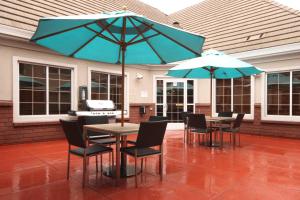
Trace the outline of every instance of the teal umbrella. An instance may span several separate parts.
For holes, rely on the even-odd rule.
[[[257,68],[250,64],[225,54],[222,52],[214,50],[208,50],[203,53],[201,57],[188,60],[174,67],[169,70],[167,75],[174,77],[183,78],[202,79],[209,78],[211,83],[210,90],[211,94],[210,98],[211,104],[212,109],[212,78],[219,79],[224,79],[237,78],[249,76],[262,73],[263,72],[261,69]]]
[[[40,45],[51,49],[63,55],[76,58],[109,63],[122,64],[122,116],[121,121],[123,126],[124,118],[124,68],[125,64],[164,64],[181,60],[188,59],[200,56],[204,40],[202,36],[160,23],[154,21],[129,11],[124,10],[115,12],[87,15],[56,17],[50,17],[41,19],[34,35],[31,40]]]

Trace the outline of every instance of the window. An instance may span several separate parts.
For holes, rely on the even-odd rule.
[[[111,74],[100,72],[91,71],[91,99],[96,100],[112,100],[115,104],[117,109],[121,111],[121,99],[122,81],[122,77],[121,75]]]
[[[295,116],[300,116],[300,71],[292,71],[288,72],[284,72],[268,73],[267,76],[267,115]]]
[[[217,79],[216,82],[216,111],[217,113],[221,112],[232,111],[235,113],[242,113],[251,114],[251,77],[241,77],[243,78],[229,79]]]
[[[23,63],[19,63],[19,116],[40,115],[48,115],[67,114],[68,111],[71,110],[71,90],[72,82],[71,80],[72,70],[70,69],[52,66],[35,64]]]

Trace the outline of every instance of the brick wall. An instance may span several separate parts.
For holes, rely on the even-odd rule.
[[[265,121],[261,120],[261,105],[259,104],[255,104],[254,111],[254,119],[252,120],[244,120],[241,127],[241,132],[243,133],[259,135],[275,136],[282,137],[296,138],[300,138],[300,123],[298,122],[287,122],[269,121]],[[196,104],[196,112],[199,113],[203,113],[207,115],[209,115],[211,111],[210,110],[210,105],[208,104]]]
[[[46,141],[50,139],[55,139],[64,138],[62,130],[58,122],[46,123],[41,123],[19,124],[13,124],[13,105],[11,101],[0,101],[0,144],[6,144],[19,143],[39,141]]]
[[[129,121],[133,123],[138,123],[144,121],[148,121],[148,120],[151,115],[155,115],[155,104],[153,103],[147,103],[149,104],[141,103],[134,103],[130,104],[130,119]],[[146,113],[143,115],[141,115],[139,111],[141,105],[146,107]]]

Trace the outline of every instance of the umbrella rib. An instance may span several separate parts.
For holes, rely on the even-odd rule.
[[[139,35],[140,37],[140,34],[138,34],[136,35],[136,36],[131,39],[131,40],[127,42],[129,46]],[[146,28],[141,31],[143,32],[145,32],[151,29],[148,27],[146,27]]]
[[[119,43],[107,37],[101,33],[99,33],[96,31],[90,28],[91,27],[84,26],[85,28],[99,35],[96,35],[101,38],[116,44],[119,45]]]
[[[145,38],[144,34],[140,31],[138,27],[134,24],[131,18],[130,17],[128,18],[130,22],[138,32],[141,36],[146,42],[148,45],[157,56],[160,60],[162,64],[166,64],[165,60],[163,59],[152,45],[148,40],[148,38]],[[138,42],[137,40],[136,42]]]
[[[97,21],[96,24],[102,28],[103,30],[101,33],[104,31],[107,31],[118,43],[119,41],[119,39],[114,35],[113,34],[109,29],[110,26],[108,26],[104,27],[106,26],[102,24],[101,21]],[[119,18],[114,19],[116,20]],[[111,23],[110,25],[112,25]]]
[[[240,70],[241,69],[236,68],[237,71],[242,74],[243,78],[245,76],[248,76]]]
[[[144,37],[144,38],[133,42],[128,44],[128,46],[131,45],[146,41],[151,38],[154,37],[158,36],[159,35],[161,34],[157,33],[156,34],[146,37]]]
[[[172,41],[182,47],[198,56],[201,56],[201,54],[195,51],[183,44],[177,41],[171,37],[165,34],[153,27],[152,26],[152,30],[153,30],[162,35],[168,39]],[[148,24],[134,17],[131,18],[139,22],[140,23],[144,24],[145,26],[149,26]]]
[[[31,39],[31,41],[35,41],[49,37],[62,33],[66,32],[80,28],[84,27],[91,24],[95,23],[95,21],[92,22],[91,22],[81,25],[77,26],[67,29],[63,30],[53,33],[49,34],[33,39]]]
[[[83,48],[96,38],[99,34],[100,32],[100,34],[105,30],[102,28],[104,30],[102,30],[98,33],[95,35],[89,40],[77,49],[71,54],[69,55],[72,57]],[[110,23],[110,24],[105,27],[108,28],[112,25],[117,21],[117,17],[115,20]]]

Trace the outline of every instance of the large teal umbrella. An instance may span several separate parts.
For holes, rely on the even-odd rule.
[[[44,18],[40,20],[37,30],[31,40],[40,45],[49,48],[66,56],[82,59],[111,63],[122,64],[122,116],[121,121],[123,126],[124,118],[124,64],[164,64],[181,60],[188,59],[200,56],[204,41],[204,37],[193,33],[184,31],[180,29],[156,22],[135,13],[124,10],[115,12],[87,15],[55,17]]]
[[[237,78],[249,76],[259,74],[264,71],[246,62],[242,61],[231,56],[227,55],[222,52],[214,50],[209,50],[202,53],[202,57],[191,59],[184,62],[174,67],[169,70],[167,75],[174,77],[183,78],[202,79],[209,78],[211,83],[210,90],[210,105],[212,109],[212,78],[219,79],[224,79]]]

